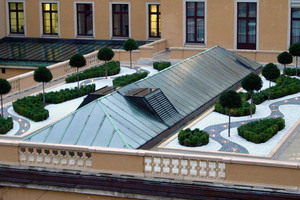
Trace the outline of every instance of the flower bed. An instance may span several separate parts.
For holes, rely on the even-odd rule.
[[[13,128],[13,119],[10,117],[9,117],[6,119],[0,116],[0,134],[5,134]]]
[[[105,64],[104,64],[97,67],[93,67],[85,70],[79,73],[79,80],[90,79],[88,78],[104,77],[105,75]],[[120,73],[120,62],[118,61],[112,61],[107,63],[108,76],[115,75],[119,73]],[[76,82],[77,80],[77,73],[66,78],[65,80],[67,83]]]
[[[44,108],[44,104],[42,100],[42,94],[40,94],[36,96],[30,96],[19,99],[12,103],[14,111],[21,115],[30,119],[36,122],[46,120],[49,116],[49,112],[48,110]],[[73,99],[83,96],[91,92],[95,91],[95,86],[93,83],[92,85],[88,85],[79,89],[78,88],[70,89],[66,89],[55,92],[46,93],[45,95],[46,103],[60,103]]]
[[[285,120],[281,118],[270,118],[272,119],[267,119],[255,121],[252,122],[238,127],[238,135],[242,137],[248,141],[250,141],[257,144],[259,143],[263,143],[267,141],[285,127]]]
[[[181,145],[190,147],[201,146],[208,144],[209,140],[209,134],[206,132],[197,128],[193,130],[189,129],[182,130],[179,132],[178,137],[179,142]]]
[[[147,77],[148,74],[145,72],[141,73],[136,73],[129,75],[122,76],[118,77],[113,80],[113,85],[116,86],[124,86],[137,81],[146,77]]]

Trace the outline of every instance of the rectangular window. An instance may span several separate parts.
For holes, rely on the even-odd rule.
[[[204,43],[205,37],[204,39],[205,31],[205,7],[204,2],[187,2],[186,5],[186,42],[189,43]]]
[[[9,21],[10,33],[13,34],[24,34],[24,14],[23,3],[9,3]]]
[[[2,74],[5,74],[6,72],[6,68],[2,68]]]
[[[113,30],[113,36],[122,37],[129,37],[129,23],[128,8],[128,4],[114,4],[113,3],[112,8]]]
[[[43,24],[43,34],[54,35],[58,35],[58,7],[57,3],[42,3]]]
[[[300,8],[292,8],[291,13],[291,44],[298,43],[300,42]]]
[[[77,35],[90,36],[94,35],[93,34],[93,11],[92,4],[77,4]]]
[[[155,5],[151,4],[153,5],[149,5],[149,37],[160,38],[161,36],[161,26],[160,5]]]
[[[257,15],[257,3],[251,3],[241,2],[237,4],[237,48],[240,49],[256,49],[256,35],[257,19],[256,21]]]

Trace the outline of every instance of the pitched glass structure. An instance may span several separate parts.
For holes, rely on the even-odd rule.
[[[123,87],[118,90],[98,99],[83,107],[75,111],[64,118],[33,133],[23,139],[26,141],[63,144],[127,148],[138,148],[178,123],[176,120],[172,121],[167,125],[150,113],[146,111],[125,96],[128,94],[140,88],[159,88],[182,117],[180,120],[202,107],[226,90],[230,88],[250,73],[259,69],[262,65],[217,46],[197,55],[183,61],[147,78]]]

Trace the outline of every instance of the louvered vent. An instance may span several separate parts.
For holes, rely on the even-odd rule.
[[[127,94],[126,97],[143,109],[146,110],[152,114],[167,125],[171,126],[178,121],[183,118],[183,116],[179,114],[175,107],[171,103],[160,89],[140,88],[138,89],[133,91]]]

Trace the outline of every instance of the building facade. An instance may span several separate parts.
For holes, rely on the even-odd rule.
[[[181,47],[208,48],[218,45],[230,49],[241,49],[263,51],[282,51],[287,49],[291,43],[299,42],[300,34],[300,1],[296,0],[174,0],[149,1],[143,0],[121,0],[117,1],[97,0],[80,1],[70,0],[0,0],[0,37],[31,37],[38,38],[42,37],[49,38],[82,38],[108,40],[132,38],[139,40],[154,40],[158,38],[166,38],[168,47]]]

